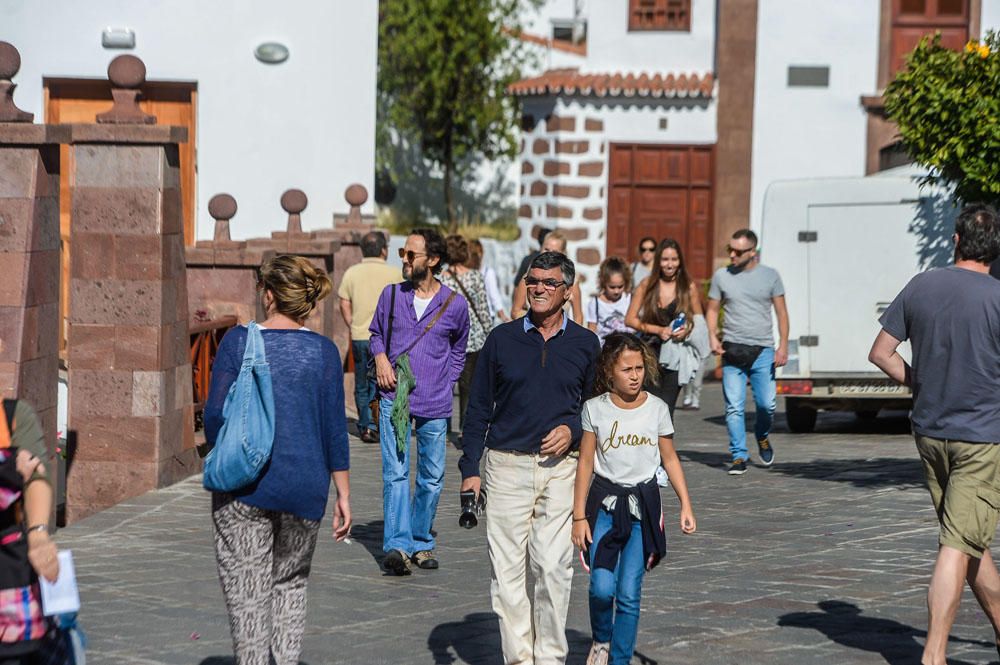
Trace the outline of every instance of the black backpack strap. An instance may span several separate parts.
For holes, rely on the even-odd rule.
[[[17,399],[3,399],[3,408],[7,425],[8,431],[13,437],[13,431],[14,415],[17,404]]]
[[[390,356],[390,351],[392,335],[394,324],[394,315],[396,295],[396,285],[394,284],[390,286],[391,290],[390,309],[388,323],[388,330],[386,334],[385,354],[388,359]]]

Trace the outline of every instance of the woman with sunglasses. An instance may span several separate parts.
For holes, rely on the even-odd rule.
[[[631,264],[632,282],[631,286],[633,290],[647,277],[651,274],[653,266],[653,262],[656,255],[656,240],[651,237],[643,237],[640,241],[638,246],[639,252],[639,260]]]
[[[691,334],[695,315],[702,315],[703,311],[697,286],[690,278],[686,270],[680,245],[674,239],[665,239],[658,244],[652,274],[640,283],[634,291],[625,322],[630,327],[640,332],[642,338],[653,348],[655,355],[659,358],[661,345],[668,340],[682,341]],[[679,373],[661,364],[658,384],[650,387],[652,393],[667,403],[672,417],[680,390]],[[683,313],[683,322],[678,320]]]
[[[556,252],[565,255],[567,248],[567,237],[557,228],[546,235],[542,245],[542,252]],[[516,318],[522,317],[528,312],[527,297],[527,287],[523,279],[516,285],[513,297],[512,316]],[[570,288],[570,299],[566,306],[570,308],[572,320],[578,324],[583,325],[583,316],[582,297],[578,280]]]

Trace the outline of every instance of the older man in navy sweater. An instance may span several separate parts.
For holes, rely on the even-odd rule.
[[[565,629],[572,578],[573,550],[571,539],[573,490],[577,460],[575,454],[582,432],[580,415],[583,402],[590,396],[600,344],[595,334],[573,322],[562,312],[575,277],[574,263],[563,254],[547,251],[534,258],[525,278],[530,308],[528,316],[494,328],[478,358],[463,434],[464,450],[459,465],[463,477],[462,490],[480,490],[480,458],[486,448],[483,473],[489,496],[487,535],[492,571],[492,607],[499,617],[505,663],[564,663],[568,650]],[[534,611],[527,595],[526,576],[529,559],[534,581]]]

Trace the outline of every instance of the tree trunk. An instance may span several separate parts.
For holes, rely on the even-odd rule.
[[[447,227],[449,232],[453,234],[457,232],[457,221],[454,210],[453,194],[451,189],[452,175],[452,166],[449,160],[444,163],[444,176],[443,181],[446,212]]]

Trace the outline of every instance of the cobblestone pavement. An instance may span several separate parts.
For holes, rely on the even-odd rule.
[[[937,542],[935,521],[904,414],[867,423],[847,414],[821,415],[816,435],[789,435],[780,414],[773,439],[778,454],[773,469],[753,466],[745,476],[733,479],[723,472],[728,458],[720,388],[710,383],[700,412],[678,412],[678,442],[692,494],[699,527],[695,535],[683,538],[675,525],[676,503],[671,492],[664,495],[670,524],[667,559],[646,579],[635,663],[780,664],[825,663],[918,663],[926,617],[923,600]],[[308,624],[302,661],[311,665],[331,663],[500,663],[498,623],[489,606],[489,574],[484,529],[459,529],[457,452],[450,449],[446,485],[438,515],[440,571],[417,571],[409,578],[384,577],[381,572],[381,486],[378,448],[352,439],[352,503],[355,519],[353,544],[335,544],[326,519],[310,577]],[[56,541],[74,551],[84,607],[80,619],[89,637],[91,662],[101,665],[223,665],[232,662],[227,620],[217,578],[210,533],[209,498],[195,478],[173,487],[141,496],[60,531]],[[996,662],[992,632],[970,593],[965,593],[949,651],[955,664]],[[568,624],[572,663],[582,663],[590,643],[586,573],[577,569]]]

